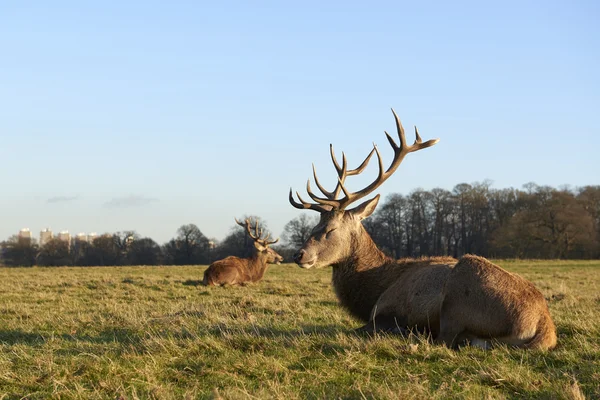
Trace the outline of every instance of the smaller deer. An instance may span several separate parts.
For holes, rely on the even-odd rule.
[[[254,229],[254,234],[253,234],[250,221],[247,218],[243,224],[235,218],[237,224],[245,228],[248,234],[254,241],[253,255],[248,258],[241,258],[234,256],[229,256],[221,260],[213,262],[204,273],[203,285],[208,286],[238,285],[250,282],[257,282],[262,279],[268,267],[268,264],[279,264],[283,261],[283,257],[267,246],[277,243],[279,239],[272,241],[268,241],[269,237],[261,238],[262,233],[257,220]]]

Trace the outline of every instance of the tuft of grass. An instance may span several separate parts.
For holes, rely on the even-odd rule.
[[[466,347],[457,352],[432,344],[423,336],[400,337],[391,335],[361,336],[351,330],[361,325],[340,308],[330,285],[331,270],[303,271],[292,265],[272,266],[262,282],[242,287],[212,288],[199,285],[205,267],[31,268],[0,269],[0,398],[13,399],[79,398],[166,399],[195,398],[231,399],[264,398],[307,399],[337,398],[352,399],[444,399],[449,398],[472,399],[540,398],[569,399],[600,398],[600,261],[495,260],[499,265],[534,282],[546,298],[558,329],[559,346],[551,352],[528,351],[499,347],[487,352]]]

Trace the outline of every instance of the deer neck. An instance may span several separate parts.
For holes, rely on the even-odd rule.
[[[262,255],[258,252],[255,252],[250,258],[248,264],[248,269],[250,274],[253,281],[257,281],[261,279],[264,275],[268,266],[266,260],[266,256]]]
[[[352,238],[352,250],[347,258],[333,265],[333,272],[332,281],[337,296],[343,306],[353,315],[365,321],[369,320],[372,309],[380,295],[395,281],[395,275],[399,273],[398,269],[390,268],[394,261],[379,250],[364,228],[359,234]]]

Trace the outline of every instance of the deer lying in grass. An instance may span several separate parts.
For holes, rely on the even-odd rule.
[[[465,343],[488,348],[495,341],[518,347],[544,349],[552,349],[556,344],[555,327],[543,296],[530,282],[495,265],[483,258],[467,254],[458,261],[450,258],[441,258],[394,260],[386,256],[377,247],[360,221],[372,214],[378,203],[379,195],[351,209],[346,209],[349,205],[370,194],[393,174],[407,154],[432,146],[437,143],[437,139],[423,142],[415,128],[416,142],[407,146],[403,126],[393,109],[400,143],[396,144],[390,135],[385,131],[388,140],[394,151],[393,161],[386,171],[376,145],[360,166],[353,170],[348,170],[345,154],[340,166],[330,145],[331,157],[338,176],[338,182],[333,192],[327,191],[319,182],[313,165],[314,181],[324,196],[317,196],[312,192],[309,179],[306,190],[315,203],[305,202],[296,191],[299,202],[295,201],[290,188],[289,201],[295,208],[316,210],[320,213],[320,220],[303,246],[294,256],[294,261],[302,268],[318,268],[331,265],[333,269],[333,285],[340,303],[353,315],[367,323],[359,330],[373,333],[377,330],[402,333],[412,329],[431,334],[435,341],[454,348]],[[366,167],[374,151],[378,157],[379,175],[373,182],[358,192],[349,192],[344,184],[347,177],[360,174]],[[345,197],[338,200],[341,191]]]
[[[250,222],[247,218],[244,224],[235,219],[237,224],[245,228],[248,234],[254,241],[253,255],[248,258],[241,258],[234,256],[230,256],[218,261],[213,262],[204,273],[203,284],[216,286],[231,285],[238,285],[247,283],[260,281],[263,277],[270,263],[280,264],[284,258],[268,246],[272,244],[277,243],[279,239],[272,241],[268,241],[269,235],[265,238],[261,238],[263,229],[259,229],[257,220],[254,229],[254,235],[252,231]]]

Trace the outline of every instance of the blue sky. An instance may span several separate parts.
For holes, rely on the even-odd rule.
[[[322,183],[333,188],[335,174],[327,151],[331,142],[339,155],[345,150],[352,168],[359,164],[376,142],[387,164],[392,158],[383,130],[394,133],[393,106],[412,137],[412,125],[417,125],[424,139],[441,138],[436,146],[408,156],[395,174],[377,191],[384,196],[392,192],[407,193],[416,188],[453,188],[457,183],[491,180],[494,188],[519,187],[528,182],[557,187],[600,184],[600,120],[600,3],[591,1],[463,2],[324,2],[320,1],[286,2],[109,1],[101,2],[0,2],[0,149],[2,192],[0,199],[0,241],[28,226],[37,235],[42,228],[97,233],[133,229],[162,243],[173,237],[181,224],[196,223],[206,236],[222,240],[234,223],[233,216],[260,215],[278,236],[286,222],[300,214],[286,201],[290,186],[303,194],[314,161]],[[354,191],[377,174],[374,162],[363,176],[347,182]]]

